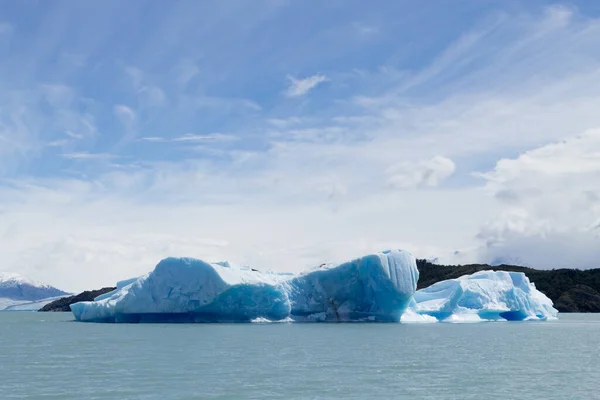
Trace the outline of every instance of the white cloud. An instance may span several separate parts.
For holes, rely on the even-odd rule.
[[[286,96],[291,97],[296,97],[303,96],[313,89],[321,83],[328,81],[328,79],[323,75],[318,74],[302,79],[297,79],[293,77],[288,75],[289,85],[285,92]]]
[[[46,143],[46,146],[51,147],[60,147],[65,145],[69,143],[69,141],[65,139],[60,139],[62,140],[57,140]]]
[[[295,125],[303,123],[303,119],[298,117],[290,117],[288,118],[275,118],[267,119],[267,123],[281,129],[286,128]]]
[[[187,134],[177,137],[172,138],[156,137],[144,137],[139,140],[150,142],[224,142],[233,141],[238,139],[238,137],[234,135],[219,133],[210,133],[208,134]]]
[[[341,182],[337,178],[330,179],[332,178],[326,178],[320,181],[319,187],[322,193],[330,200],[338,199],[346,196],[348,192],[348,188]]]
[[[200,108],[215,108],[219,109],[223,112],[230,112],[235,109],[242,110],[261,111],[262,107],[256,102],[248,99],[204,96],[197,96],[188,99],[195,105]]]
[[[194,169],[189,166],[163,166],[159,169],[130,172],[112,172],[94,181],[64,180],[49,182],[21,181],[12,189],[5,187],[0,190],[6,212],[0,222],[0,246],[6,266],[23,274],[74,291],[111,284],[118,280],[147,272],[162,258],[168,256],[191,256],[211,260],[225,259],[266,269],[298,271],[326,261],[337,261],[393,246],[407,247],[414,251],[429,240],[458,245],[467,237],[435,222],[443,218],[457,224],[477,226],[467,217],[477,217],[478,210],[472,211],[473,205],[485,202],[480,193],[465,198],[460,192],[448,192],[435,197],[413,191],[391,196],[378,194],[357,197],[348,202],[343,180],[331,174],[313,179],[311,186],[302,187],[296,194],[288,191],[287,181],[281,186],[269,187],[244,179],[233,181],[221,172],[207,167]],[[332,201],[345,200],[332,212],[328,204]],[[305,192],[310,189],[322,199]],[[240,189],[246,196],[239,197]]]
[[[116,157],[115,155],[106,153],[95,153],[79,152],[77,153],[70,153],[62,154],[62,157],[69,159],[80,160],[104,160]]]
[[[166,142],[171,140],[166,138],[160,137],[144,137],[139,139],[139,140],[149,142]]]
[[[115,115],[123,125],[125,128],[130,129],[132,128],[136,120],[136,112],[131,108],[125,105],[120,104],[114,106],[114,111]]]
[[[138,120],[137,113],[131,108],[125,105],[119,104],[113,107],[113,112],[115,116],[119,121],[123,127],[123,134],[114,147],[114,151],[117,151],[118,149],[134,140],[137,135],[138,129]]]
[[[597,261],[600,257],[600,237],[595,229],[600,219],[600,130],[593,130],[578,136],[570,137],[560,142],[552,143],[524,153],[517,158],[500,160],[493,171],[481,175],[487,182],[487,188],[507,210],[482,228],[478,236],[486,242],[479,255],[487,261],[516,259],[523,263],[547,268],[566,267],[588,268],[597,266]]]
[[[167,99],[165,92],[158,86],[145,83],[148,79],[145,74],[141,69],[133,67],[124,68],[126,73],[131,79],[132,85],[137,94],[141,107],[161,107],[166,105]]]
[[[142,105],[148,107],[164,107],[167,103],[167,97],[163,90],[156,86],[144,86],[138,90],[138,94],[140,98]]]
[[[29,90],[11,88],[11,82],[8,78],[1,82],[6,88],[0,92],[0,136],[3,142],[0,148],[0,175],[8,175],[33,160],[50,147],[56,147],[65,137],[65,131],[75,131],[86,138],[93,138],[97,132],[94,116],[81,107],[82,98],[76,90],[70,86],[58,83],[48,84],[32,84]],[[47,146],[51,142],[56,146]],[[0,76],[4,75],[0,69]]]
[[[73,139],[83,139],[84,137],[84,135],[70,131],[71,130],[66,130],[65,133],[68,136]]]
[[[317,128],[292,129],[272,131],[267,132],[269,137],[277,138],[284,141],[323,143],[348,142],[353,141],[354,133],[343,127],[337,126],[322,126]]]
[[[226,141],[237,140],[236,136],[232,135],[225,134],[219,133],[213,133],[209,134],[187,134],[180,137],[174,138],[173,141],[178,142],[196,142],[217,141]]]
[[[388,168],[387,172],[388,176],[387,184],[392,187],[404,189],[425,186],[430,187],[434,187],[447,178],[452,175],[455,169],[455,165],[453,161],[447,158],[439,156],[436,156],[430,159],[417,162],[407,162],[396,164]]]

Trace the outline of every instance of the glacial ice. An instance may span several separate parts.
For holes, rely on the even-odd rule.
[[[17,300],[9,298],[0,297],[0,311],[38,311],[46,305],[65,296],[57,296],[53,297],[37,300]]]
[[[413,314],[432,317],[437,321],[453,322],[508,321],[541,320],[556,319],[558,312],[553,306],[552,301],[545,295],[536,289],[535,284],[531,283],[525,274],[520,272],[490,271],[481,271],[470,275],[466,275],[459,278],[442,281],[436,283],[415,293],[407,314]]]
[[[116,290],[98,297],[92,302],[72,303],[71,308],[76,320],[98,322],[182,322],[277,321],[292,319],[298,321],[398,321],[414,295],[419,275],[414,257],[410,253],[399,250],[391,250],[365,256],[336,266],[325,265],[301,274],[262,273],[256,270],[231,266],[227,263],[211,263],[189,258],[168,258],[161,261],[152,272],[144,276],[119,283]]]
[[[237,267],[225,262],[211,263],[189,258],[168,258],[163,260],[147,275],[118,282],[116,290],[99,296],[92,302],[81,302],[70,306],[76,320],[95,322],[266,322],[371,321],[414,323],[537,320],[555,319],[557,315],[551,300],[538,290],[523,273],[498,271],[483,271],[438,283],[415,292],[419,275],[414,258],[410,253],[398,249],[369,255],[338,265],[324,265],[300,274],[262,272],[246,267]]]

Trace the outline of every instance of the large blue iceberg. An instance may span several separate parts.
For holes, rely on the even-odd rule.
[[[459,278],[442,281],[416,292],[405,319],[420,317],[426,320],[452,322],[506,321],[543,320],[557,318],[558,311],[554,309],[552,301],[532,284],[525,274],[520,272],[490,271],[481,271],[470,275],[466,275]]]
[[[234,267],[226,263],[211,263],[189,258],[168,258],[161,261],[150,274],[118,283],[115,291],[103,295],[90,302],[82,302],[71,305],[71,309],[77,321],[104,322],[231,322],[259,320],[330,321],[373,321],[398,322],[412,299],[415,292],[419,275],[414,257],[407,251],[391,250],[365,256],[336,266],[326,265],[301,274],[262,273],[254,269]]]
[[[324,265],[301,274],[265,273],[246,267],[235,267],[225,262],[211,263],[189,258],[168,258],[161,261],[150,274],[117,283],[116,290],[98,297],[92,302],[81,302],[70,306],[77,321],[104,322],[198,322],[301,321],[447,322],[546,320],[556,318],[557,312],[550,299],[538,290],[523,273],[498,271],[484,271],[454,279],[439,282],[427,288],[416,291],[419,274],[414,257],[409,253],[398,249],[369,255],[338,265]]]

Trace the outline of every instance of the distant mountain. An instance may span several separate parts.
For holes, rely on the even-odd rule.
[[[51,286],[34,281],[14,273],[10,273],[0,272],[0,309],[4,309],[9,307],[9,305],[14,305],[28,303],[34,303],[40,300],[55,298],[70,294]]]
[[[427,287],[439,281],[458,278],[463,275],[470,274],[484,270],[497,270],[522,272],[527,275],[531,282],[535,283],[536,288],[548,296],[554,303],[554,307],[561,312],[600,312],[600,269],[580,270],[570,269],[540,270],[519,266],[502,264],[493,266],[484,264],[458,265],[444,265],[434,264],[427,260],[416,260],[420,275],[418,283],[418,289]]]

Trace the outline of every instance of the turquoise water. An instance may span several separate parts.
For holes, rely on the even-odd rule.
[[[296,399],[600,399],[600,315],[560,315],[561,320],[554,322],[406,325],[402,324],[227,324],[167,325],[89,324],[72,322],[71,313],[30,313],[0,312],[0,396],[2,400],[21,399]]]

